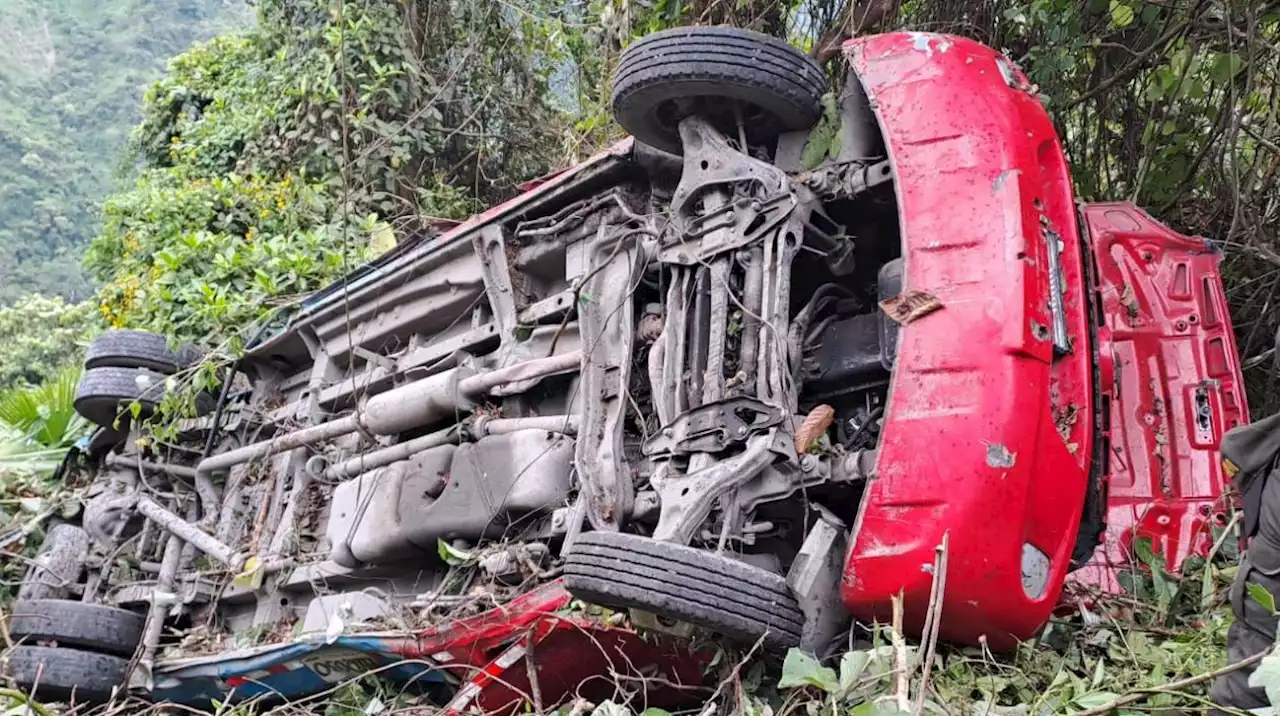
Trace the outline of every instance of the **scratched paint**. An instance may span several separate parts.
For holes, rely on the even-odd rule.
[[[932,57],[935,49],[940,53],[945,53],[952,48],[953,42],[946,36],[932,33],[918,32],[907,33],[911,39],[912,45],[916,51],[925,53],[927,56]]]
[[[842,601],[856,617],[866,620],[889,617],[894,594],[906,595],[908,628],[922,628],[924,614],[909,605],[927,604],[932,581],[919,565],[931,563],[943,530],[952,532],[943,638],[972,644],[985,634],[993,648],[1006,648],[1038,631],[1050,615],[1068,566],[1064,559],[1050,565],[1045,599],[1030,600],[1022,590],[1020,556],[1028,537],[1056,556],[1073,546],[1089,477],[1082,459],[1064,450],[1051,419],[1050,376],[1054,370],[1065,400],[1079,404],[1084,415],[1092,407],[1088,340],[1080,341],[1074,354],[1049,364],[1049,347],[1029,338],[1031,320],[1047,325],[1048,264],[1033,202],[1040,198],[1070,248],[1062,257],[1077,282],[1083,260],[1073,218],[1075,205],[1060,143],[1042,104],[1027,92],[1012,92],[998,68],[1000,54],[971,40],[925,33],[899,33],[853,39],[845,48],[854,70],[872,97],[894,171],[908,289],[936,294],[946,309],[903,328],[878,457],[879,473],[893,476],[868,486],[861,523],[846,560],[846,570],[858,576],[842,583]],[[1089,336],[1087,313],[1074,310],[1068,328],[1073,335]],[[1080,451],[1088,453],[1092,445],[1081,439]],[[962,265],[964,282],[953,281]]]
[[[998,443],[994,443],[987,446],[986,453],[986,462],[989,467],[1000,469],[1008,469],[1013,468],[1016,464],[1016,454],[1009,451],[1004,445]]]
[[[1022,169],[1012,168],[1000,172],[993,182],[992,189],[993,194],[998,193],[1009,179],[1022,173]]]

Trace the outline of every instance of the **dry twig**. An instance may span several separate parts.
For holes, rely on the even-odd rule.
[[[924,630],[924,638],[922,645],[924,656],[919,689],[914,712],[918,716],[924,712],[924,702],[929,683],[929,678],[936,655],[940,628],[942,607],[945,593],[949,539],[949,532],[945,532],[942,541],[935,549],[935,561],[933,567],[933,580]]]
[[[1166,693],[1172,691],[1180,691],[1187,688],[1249,667],[1258,663],[1272,652],[1264,651],[1235,663],[1210,672],[1170,682],[1160,687],[1154,687],[1139,689],[1118,698],[1107,704],[1083,711],[1077,712],[1075,716],[1101,716],[1111,712],[1123,706],[1141,701],[1146,697],[1158,693]]]
[[[911,706],[909,697],[910,679],[911,672],[906,641],[903,635],[903,595],[900,593],[892,598],[892,627],[891,638],[895,651],[895,683],[894,695],[899,711],[906,713],[910,711]]]

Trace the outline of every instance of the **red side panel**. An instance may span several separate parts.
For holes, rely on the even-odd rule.
[[[1049,616],[1060,593],[1081,515],[1092,443],[1091,345],[1079,238],[1067,167],[1053,126],[1023,75],[992,50],[964,38],[921,33],[897,33],[854,39],[844,49],[875,109],[894,168],[905,261],[905,289],[933,293],[945,307],[902,328],[874,482],[869,484],[847,559],[842,597],[849,610],[860,619],[888,619],[892,597],[903,591],[908,628],[920,629],[928,602],[936,547],[948,539],[948,563],[941,632],[947,640],[972,643],[983,637],[997,649],[1034,634]],[[1052,342],[1050,259],[1058,260],[1064,289],[1061,313],[1070,350],[1056,358]]]
[[[1226,480],[1218,451],[1223,432],[1248,421],[1243,382],[1219,269],[1220,253],[1203,239],[1179,235],[1128,202],[1086,205],[1081,214],[1098,269],[1098,287],[1105,323],[1103,352],[1113,356],[1114,398],[1112,403],[1108,523],[1106,539],[1091,563],[1072,578],[1116,591],[1118,571],[1134,564],[1132,545],[1135,535],[1148,537],[1173,571],[1190,555],[1206,553],[1210,542],[1209,520],[1221,519],[1221,497]]]

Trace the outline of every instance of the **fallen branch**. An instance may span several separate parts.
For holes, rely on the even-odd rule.
[[[1178,35],[1185,31],[1190,25],[1189,21],[1183,20],[1175,25],[1159,37],[1130,63],[1106,79],[1065,106],[1064,111],[1072,109],[1092,99],[1105,92],[1120,82],[1126,81],[1142,70],[1155,52],[1163,48]]]
[[[5,614],[2,607],[0,610],[0,637],[7,652],[13,649],[15,645],[8,630],[8,618]]]
[[[903,627],[903,595],[900,593],[892,597],[892,626],[891,639],[895,652],[895,668],[896,674],[894,694],[897,704],[898,710],[904,713],[909,712],[911,707],[909,695],[910,678],[911,672],[907,650],[907,645],[902,631]]]
[[[46,509],[25,523],[19,528],[17,528],[0,539],[0,549],[6,549],[10,546],[34,531],[45,521],[54,515],[56,510],[50,509]]]
[[[940,628],[942,607],[945,591],[949,537],[949,532],[944,534],[942,541],[935,549],[935,561],[933,567],[933,578],[922,642],[924,654],[920,685],[914,712],[918,716],[923,715],[925,698],[929,683],[929,679],[936,653]]]
[[[1148,696],[1160,693],[1174,692],[1253,666],[1272,653],[1271,651],[1264,651],[1240,661],[1210,672],[1167,683],[1162,686],[1139,689],[1120,697],[1105,705],[1083,711],[1077,712],[1074,716],[1101,716],[1126,705],[1140,701]]]
[[[761,647],[763,643],[763,636],[752,645],[752,646],[745,656],[737,662],[727,677],[720,682],[715,690],[707,700],[707,703],[714,703],[720,695],[726,684],[730,683],[738,679],[740,673],[743,667],[750,662],[754,655]]]
[[[524,658],[527,677],[529,681],[531,694],[533,701],[534,714],[543,714],[544,709],[542,695],[534,656],[537,638],[535,634],[531,632],[527,636],[528,641]]]
[[[1262,136],[1256,134],[1246,125],[1242,123],[1239,128],[1246,134],[1263,146],[1275,152],[1280,152],[1280,146]]]
[[[1248,370],[1257,367],[1263,364],[1276,353],[1276,347],[1273,346],[1259,354],[1251,357],[1242,362],[1242,370]]]

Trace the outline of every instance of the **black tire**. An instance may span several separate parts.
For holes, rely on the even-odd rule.
[[[184,348],[178,351],[171,350],[164,335],[132,330],[112,330],[101,335],[91,343],[86,352],[84,366],[86,370],[104,367],[131,368],[142,368],[166,374],[176,373],[199,358],[194,348]]]
[[[641,609],[662,617],[684,621],[750,644],[762,639],[764,649],[781,652],[800,644],[804,616],[783,577],[718,553],[625,533],[592,532],[581,535],[565,558],[564,576],[566,589],[577,598],[603,606]]]
[[[112,427],[118,416],[123,429],[131,417],[129,406],[135,400],[142,406],[142,416],[150,415],[156,408],[163,394],[165,376],[153,372],[137,369],[113,367],[102,367],[85,370],[78,385],[74,406],[78,413],[95,424],[105,427]],[[140,386],[140,376],[144,376],[151,383],[145,387]]]
[[[129,662],[125,658],[69,649],[23,645],[15,647],[6,654],[14,680],[19,688],[29,693],[34,689],[35,700],[42,702],[104,703],[111,700],[113,687],[122,686]]]
[[[731,136],[736,136],[735,104],[742,108],[748,143],[768,142],[784,132],[809,129],[822,114],[821,98],[828,88],[826,75],[817,63],[793,46],[763,34],[729,27],[682,27],[653,33],[632,44],[623,54],[613,75],[611,105],[615,120],[639,141],[679,155],[682,150],[677,126],[680,119],[697,112]]]
[[[67,598],[69,593],[68,586],[79,582],[88,558],[91,544],[91,536],[82,528],[72,524],[60,522],[49,527],[35,559],[31,561],[17,592],[17,601],[61,600]]]
[[[109,606],[64,600],[41,599],[14,602],[9,622],[9,632],[13,638],[24,638],[27,643],[49,640],[57,642],[58,647],[67,647],[128,657],[133,654],[141,640],[146,618],[138,613]]]

